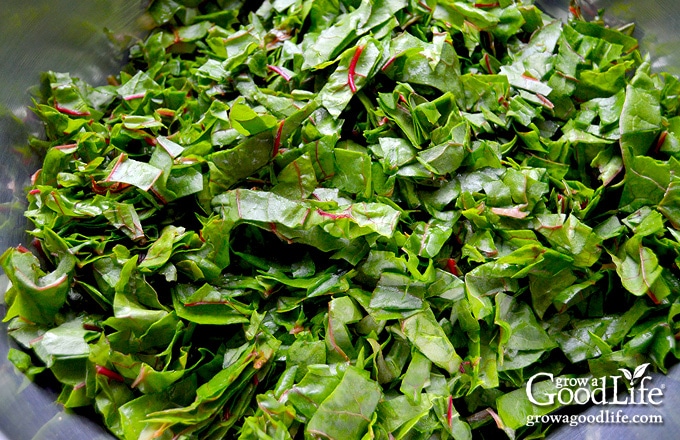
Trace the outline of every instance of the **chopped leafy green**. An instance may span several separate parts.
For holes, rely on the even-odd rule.
[[[559,410],[560,403],[537,407],[526,394],[527,379],[539,371],[562,377],[599,377],[647,363],[662,373],[679,357],[680,271],[680,122],[677,78],[654,72],[631,35],[576,15],[566,22],[551,19],[529,2],[358,0],[177,1],[154,0],[147,11],[157,27],[130,48],[128,65],[107,85],[94,87],[64,73],[47,72],[34,111],[44,124],[46,137],[31,140],[44,162],[26,193],[32,250],[20,245],[3,252],[0,262],[11,283],[5,298],[10,332],[25,351],[10,350],[11,363],[31,378],[48,370],[63,385],[58,401],[67,408],[93,406],[109,430],[119,438],[208,439],[450,439],[493,438],[502,432],[511,438],[537,438],[547,427],[527,428],[528,418]],[[534,383],[534,397],[554,392],[552,381]]]

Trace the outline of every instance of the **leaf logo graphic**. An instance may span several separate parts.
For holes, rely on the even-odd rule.
[[[650,363],[646,363],[637,367],[632,374],[629,370],[622,368],[619,369],[630,383],[631,387],[633,386],[635,381],[640,378],[644,375],[646,370]]]

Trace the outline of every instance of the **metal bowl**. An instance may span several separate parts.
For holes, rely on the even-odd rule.
[[[26,221],[23,216],[24,189],[38,165],[26,148],[28,135],[40,133],[40,125],[30,111],[32,90],[38,83],[40,73],[48,70],[68,72],[92,84],[104,84],[108,75],[116,73],[124,62],[125,47],[133,39],[144,35],[144,12],[149,0],[35,0],[28,2],[1,0],[0,21],[0,148],[3,158],[0,162],[0,251],[26,241]],[[14,343],[7,337],[6,326],[0,326],[0,440],[43,439],[47,440],[108,439],[114,438],[96,422],[96,415],[81,413],[65,413],[55,402],[58,391],[47,384],[30,382],[7,361],[7,351]],[[607,21],[614,25],[632,22],[636,24],[635,36],[642,40],[642,50],[652,55],[654,69],[680,75],[680,31],[680,3],[676,0],[585,0],[580,2],[583,13],[592,17],[604,8]],[[676,410],[680,405],[680,369],[676,368],[658,379],[666,388],[664,404],[654,409],[666,417],[662,426],[586,425],[575,427],[564,426],[550,434],[554,438],[647,438],[652,434],[657,440],[678,438],[680,418]],[[536,4],[557,18],[566,19],[570,0],[536,0]],[[0,292],[7,290],[8,279],[4,274],[0,274]],[[5,315],[0,293],[0,317]],[[635,411],[629,406],[626,411]]]
[[[104,84],[108,75],[119,72],[124,60],[125,49],[133,38],[144,35],[143,15],[149,0],[98,0],[82,1],[60,0],[37,0],[26,2],[11,0],[0,0],[0,96],[0,148],[3,158],[0,162],[0,251],[28,240],[25,231],[28,225],[23,215],[25,195],[24,188],[39,165],[26,149],[29,134],[40,134],[40,124],[30,111],[32,90],[39,82],[41,72],[48,70],[73,73],[73,75],[93,84]],[[29,382],[7,359],[8,349],[14,346],[3,324],[0,328],[0,440],[43,439],[47,440],[114,439],[89,415],[66,414],[55,402],[58,391],[49,384]],[[8,280],[4,272],[0,277],[0,292],[6,292]],[[0,317],[5,314],[4,306],[0,306]]]

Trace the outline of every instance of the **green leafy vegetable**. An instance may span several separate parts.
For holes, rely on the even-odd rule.
[[[5,297],[10,332],[25,351],[11,350],[10,361],[30,378],[48,371],[63,385],[58,401],[68,408],[93,406],[109,430],[119,438],[208,439],[331,439],[492,438],[502,431],[511,438],[537,438],[547,427],[527,427],[527,418],[559,410],[560,402],[539,408],[528,399],[525,381],[536,372],[593,378],[646,363],[663,372],[677,359],[680,303],[680,122],[677,78],[653,72],[631,35],[575,16],[565,23],[552,19],[527,2],[291,0],[254,2],[154,0],[147,11],[158,26],[130,49],[129,63],[109,85],[93,87],[65,73],[45,72],[41,98],[33,110],[45,125],[46,138],[31,141],[44,160],[27,193],[33,252],[22,245],[5,251],[0,262],[12,283]],[[534,396],[554,392],[552,382],[534,383]]]

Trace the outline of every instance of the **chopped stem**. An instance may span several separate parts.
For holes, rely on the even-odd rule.
[[[350,63],[348,70],[348,82],[350,89],[352,93],[356,93],[358,89],[357,88],[355,82],[356,70],[356,66],[364,48],[363,46],[358,46],[355,51]]]

